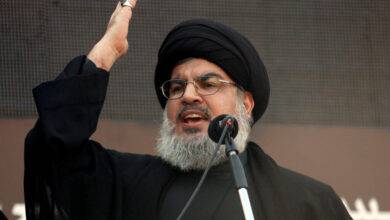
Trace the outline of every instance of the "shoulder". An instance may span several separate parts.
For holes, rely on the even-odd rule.
[[[97,142],[93,142],[96,155],[95,154],[95,158],[100,158],[100,160],[106,162],[103,164],[99,162],[100,166],[108,166],[113,173],[117,177],[127,184],[132,185],[143,179],[153,180],[160,179],[164,179],[171,174],[172,170],[170,166],[160,158],[156,156],[143,154],[137,154],[124,152],[120,152],[115,150],[105,148],[98,143]]]
[[[251,142],[248,146],[249,157],[251,166],[256,166],[256,172],[262,172],[252,175],[262,177],[262,181],[269,181],[266,184],[272,185],[273,192],[285,201],[290,201],[285,205],[291,208],[297,212],[297,215],[311,216],[311,219],[350,219],[349,215],[339,197],[329,184],[327,184],[308,176],[278,165],[271,157],[264,153],[260,147]]]
[[[261,172],[265,172],[277,178],[281,181],[288,183],[290,187],[294,186],[295,187],[313,191],[313,193],[327,191],[333,191],[329,185],[308,176],[289,169],[278,165],[275,161],[260,148],[256,143],[250,142],[248,145],[248,150],[249,156],[251,163],[256,166],[260,167]]]
[[[106,149],[106,152],[108,156],[112,159],[115,164],[123,168],[141,169],[145,169],[149,167],[163,166],[164,162],[158,157],[152,155],[144,154],[138,154],[125,152],[121,152],[114,150],[110,149]]]
[[[306,216],[310,216],[311,219],[338,219],[342,220],[351,218],[340,198],[330,185],[317,180],[313,178],[296,172],[283,167],[279,167],[281,177],[282,177],[284,182],[286,182],[287,191],[288,195],[296,198],[295,201],[297,206],[302,207]]]
[[[294,186],[295,190],[299,190],[298,191],[306,194],[310,194],[318,196],[331,195],[335,195],[335,193],[331,186],[325,183],[313,178],[308,176],[289,169],[284,167],[278,166],[280,176],[284,179],[284,181],[288,182],[289,185]]]
[[[111,158],[111,162],[115,164],[115,166],[119,168],[122,175],[126,175],[127,174],[136,172],[141,173],[147,173],[153,170],[156,171],[163,172],[163,170],[171,169],[169,165],[159,157],[153,155],[143,154],[139,154],[124,152],[120,152],[115,150],[107,149],[106,154]]]

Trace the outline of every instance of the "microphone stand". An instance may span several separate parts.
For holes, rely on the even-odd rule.
[[[225,144],[226,148],[225,151],[230,161],[236,186],[237,187],[241,203],[244,215],[246,220],[254,220],[254,217],[247,189],[248,185],[244,170],[241,162],[237,154],[238,152],[235,144],[231,137],[230,132],[226,132],[229,134],[226,134],[225,139]]]

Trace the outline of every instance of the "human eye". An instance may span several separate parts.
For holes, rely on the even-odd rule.
[[[171,95],[178,94],[182,92],[184,87],[184,82],[181,80],[175,80],[170,82],[169,90],[169,94]]]
[[[220,84],[220,82],[217,77],[213,76],[203,76],[198,79],[198,83],[200,88],[209,90],[210,88],[211,90],[214,89],[219,88]]]

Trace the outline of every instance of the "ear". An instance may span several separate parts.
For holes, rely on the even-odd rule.
[[[251,93],[247,91],[245,91],[244,94],[244,104],[246,109],[246,113],[249,115],[251,115],[253,109],[255,104],[254,101],[253,97]]]

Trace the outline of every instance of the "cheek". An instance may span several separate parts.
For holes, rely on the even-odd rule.
[[[166,105],[167,111],[167,116],[170,121],[173,122],[175,121],[177,113],[177,105],[175,105],[174,101],[168,101]]]
[[[231,94],[228,95],[219,97],[217,97],[213,100],[209,100],[207,103],[209,109],[213,115],[213,116],[217,116],[223,114],[233,114],[235,113],[236,105],[235,95]]]

